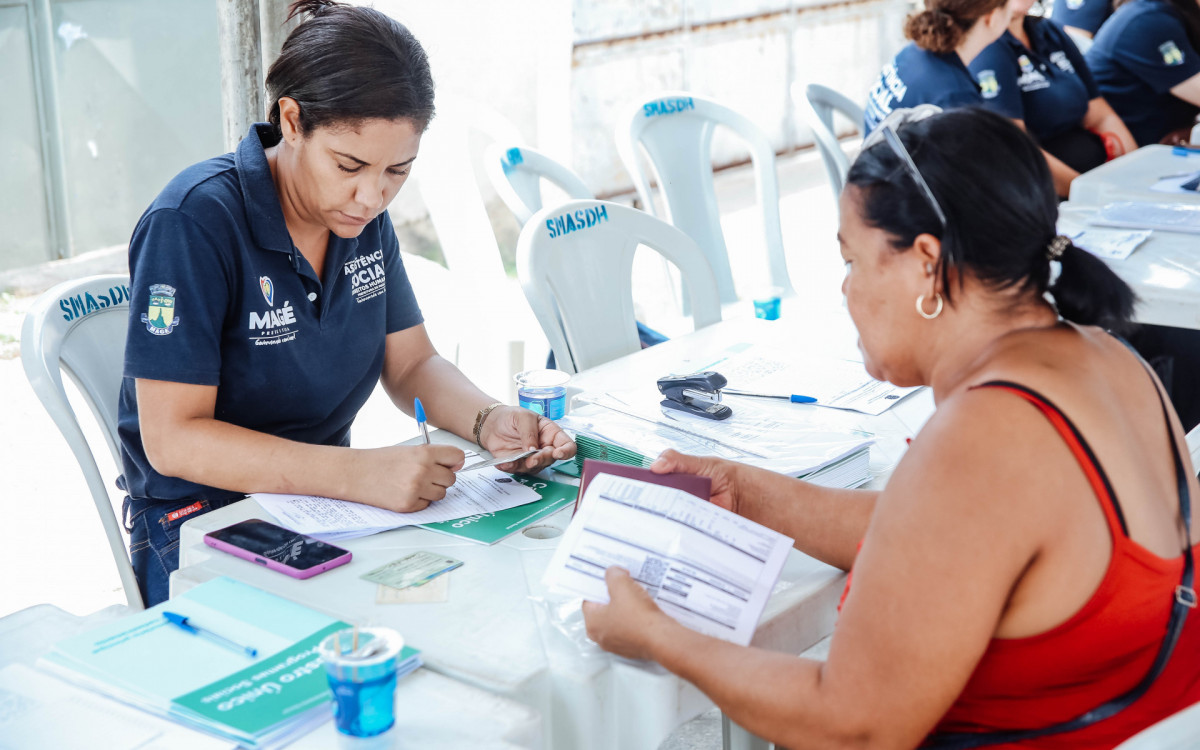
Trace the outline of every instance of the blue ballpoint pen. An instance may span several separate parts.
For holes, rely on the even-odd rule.
[[[257,649],[237,643],[208,629],[196,625],[190,622],[188,617],[174,612],[164,611],[161,615],[170,623],[189,633],[206,638],[233,651],[241,653],[253,658],[257,656]]]
[[[425,444],[430,444],[430,439],[427,424],[425,412],[419,398],[414,398],[414,406],[415,416]]]
[[[743,391],[724,388],[721,393],[726,394],[750,397],[783,399],[788,400],[793,403],[808,404],[813,404],[817,403],[817,399],[813,397],[795,394],[785,395],[768,394]]]

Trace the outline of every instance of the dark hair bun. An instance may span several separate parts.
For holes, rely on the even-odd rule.
[[[937,53],[948,53],[953,51],[961,41],[964,32],[956,22],[953,16],[943,11],[927,9],[911,15],[906,20],[904,30],[905,36],[914,41],[920,48]]]
[[[296,0],[292,4],[288,17],[288,21],[301,14],[312,16],[317,16],[327,8],[339,6],[344,4],[333,0]]]
[[[1059,313],[1064,319],[1083,325],[1095,325],[1119,332],[1126,330],[1137,298],[1132,289],[1098,258],[1071,243],[1066,246],[1059,259],[1062,267],[1059,277],[1049,288]]]

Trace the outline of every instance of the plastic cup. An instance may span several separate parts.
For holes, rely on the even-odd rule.
[[[770,287],[757,292],[753,298],[755,317],[768,320],[779,320],[781,309],[781,299],[783,290],[778,287]]]
[[[518,400],[521,407],[529,409],[552,420],[556,420],[564,416],[566,409],[566,386],[570,379],[570,374],[557,370],[541,369],[526,371],[515,375],[514,379],[518,386]]]
[[[372,627],[358,629],[346,628],[325,638],[319,646],[319,653],[325,665],[329,684],[334,696],[334,717],[338,732],[352,738],[376,738],[393,728],[397,657],[403,646],[403,636],[390,628]]]

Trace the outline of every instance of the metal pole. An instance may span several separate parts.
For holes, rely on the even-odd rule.
[[[30,5],[29,29],[32,46],[33,72],[39,84],[35,86],[39,124],[43,131],[41,142],[49,231],[49,254],[51,259],[67,258],[74,254],[74,241],[69,209],[64,136],[58,106],[59,98],[57,80],[54,69],[54,47],[55,43],[50,0],[40,0]]]
[[[262,56],[261,61],[264,82],[269,67],[279,55],[284,41],[293,29],[299,25],[300,18],[295,18],[290,21],[286,20],[292,0],[259,0]]]
[[[259,0],[216,0],[217,6],[224,143],[226,148],[232,151],[254,122],[262,121],[265,115],[263,96],[260,33]]]

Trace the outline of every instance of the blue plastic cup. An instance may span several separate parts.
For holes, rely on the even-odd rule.
[[[783,290],[777,287],[772,287],[761,291],[753,297],[755,317],[768,320],[776,320],[780,318],[781,310],[781,299]]]
[[[334,714],[337,730],[346,736],[362,738],[380,735],[392,728],[395,722],[394,709],[397,663],[397,657],[403,646],[403,638],[392,629],[372,627],[357,629],[345,629],[327,637],[320,644],[319,651],[326,668],[328,681],[334,697]]]
[[[541,369],[526,371],[515,375],[514,379],[518,386],[518,400],[521,407],[529,409],[552,420],[556,420],[564,416],[566,409],[566,386],[570,379],[570,374],[557,370]]]

